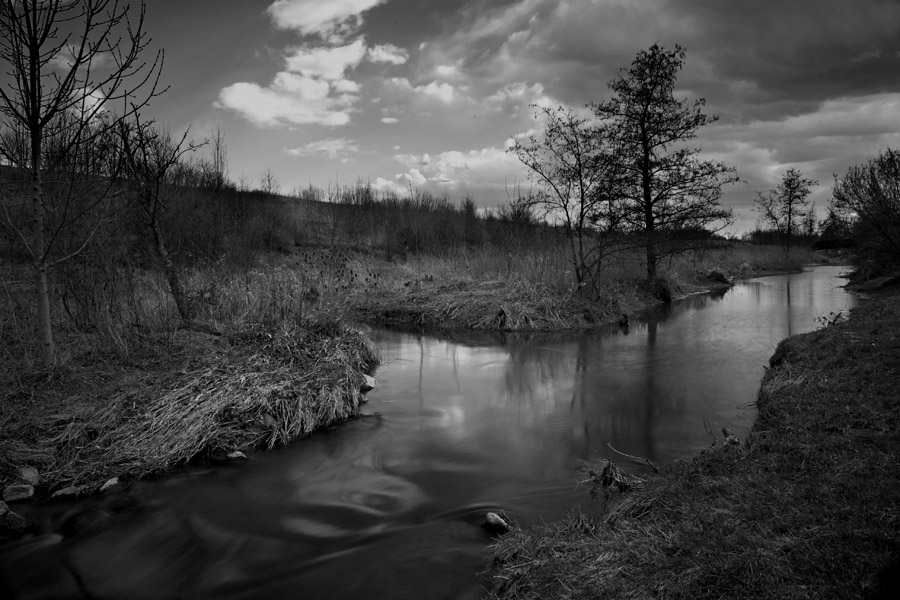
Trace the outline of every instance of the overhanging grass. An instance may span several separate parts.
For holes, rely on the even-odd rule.
[[[576,515],[557,523],[504,535],[494,548],[493,560],[497,568],[493,597],[504,598],[868,598],[888,593],[900,564],[900,431],[900,306],[897,295],[868,302],[853,311],[852,320],[782,342],[758,392],[758,419],[743,448],[717,445],[690,461],[665,466],[661,475],[649,477],[635,490],[615,497],[597,516]]]
[[[359,333],[338,325],[310,325],[274,334],[262,331],[246,333],[226,339],[195,332],[180,332],[173,342],[122,362],[114,357],[91,356],[65,370],[21,380],[0,408],[3,436],[0,442],[0,483],[12,481],[18,467],[28,465],[39,469],[46,492],[64,486],[84,486],[87,490],[111,476],[140,477],[169,470],[195,457],[241,449],[277,447],[327,424],[356,415],[359,409],[361,374],[377,363],[377,350]]]

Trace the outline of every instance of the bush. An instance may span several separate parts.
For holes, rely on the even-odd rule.
[[[841,177],[835,179],[833,207],[842,214],[853,219],[852,236],[856,240],[859,253],[857,266],[866,276],[873,277],[889,271],[900,265],[900,152],[888,148],[876,157],[868,160],[865,164],[852,167]]]

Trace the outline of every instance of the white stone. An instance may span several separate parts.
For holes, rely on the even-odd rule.
[[[227,454],[227,458],[234,460],[241,459],[245,460],[248,458],[247,457],[243,452],[235,450]]]
[[[7,503],[31,500],[34,494],[34,489],[32,485],[24,484],[14,484],[6,487],[3,491],[2,498]]]
[[[100,488],[100,492],[104,492],[118,485],[119,485],[119,481],[118,477],[113,477],[105,482]]]
[[[39,472],[34,468],[28,466],[20,468],[19,473],[21,479],[30,485],[37,486],[40,480]]]

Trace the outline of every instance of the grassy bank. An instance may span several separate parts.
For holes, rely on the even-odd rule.
[[[180,324],[171,296],[151,272],[115,270],[107,280],[84,278],[57,282],[68,294],[54,297],[57,339],[65,351],[52,369],[40,367],[29,322],[29,282],[19,267],[6,268],[0,327],[3,334],[0,415],[0,488],[16,481],[21,467],[33,467],[40,473],[39,496],[69,486],[90,493],[110,477],[137,478],[166,472],[193,459],[217,458],[235,450],[276,447],[359,412],[361,377],[378,363],[377,349],[361,333],[342,324],[342,310],[347,282],[358,275],[344,258],[315,255],[303,267],[260,263],[248,269],[220,265],[183,271],[183,281],[196,319],[189,328]]]
[[[379,276],[364,294],[351,297],[357,319],[364,321],[422,329],[466,329],[514,331],[584,329],[619,321],[623,315],[637,313],[664,300],[700,291],[729,286],[733,279],[764,274],[798,271],[813,258],[809,249],[797,248],[788,257],[782,248],[738,243],[726,248],[688,252],[660,265],[660,280],[649,286],[645,279],[643,257],[637,250],[615,255],[603,269],[603,281],[597,297],[588,297],[575,288],[565,248],[546,245],[535,248],[520,248],[515,254],[491,247],[457,252],[446,256],[411,256],[405,260],[368,267]]]
[[[870,300],[853,310],[851,319],[814,332],[790,338],[779,345],[759,390],[757,420],[747,440],[738,446],[720,442],[690,461],[666,465],[659,475],[644,478],[623,494],[602,488],[596,515],[575,515],[561,522],[504,535],[494,549],[494,598],[886,598],[900,586],[900,472],[900,401],[896,392],[900,374],[900,295],[894,293]]]
[[[72,485],[88,493],[110,477],[135,478],[162,473],[193,459],[215,457],[236,450],[277,447],[325,425],[357,414],[360,401],[361,372],[369,370],[376,361],[376,351],[359,333],[336,326],[316,325],[274,335],[261,331],[219,336],[193,331],[181,331],[125,359],[117,355],[93,353],[72,359],[65,367],[46,374],[33,373],[16,381],[6,381],[7,396],[0,410],[4,436],[0,441],[0,477],[5,485],[13,480],[21,466],[35,467],[41,475],[40,489],[47,493]]]

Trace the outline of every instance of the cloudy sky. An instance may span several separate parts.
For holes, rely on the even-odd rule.
[[[151,106],[150,115],[174,130],[190,129],[200,139],[218,127],[226,137],[230,178],[258,186],[262,174],[270,168],[285,191],[311,184],[320,187],[349,184],[361,178],[380,188],[407,193],[411,186],[458,198],[468,193],[483,207],[502,204],[514,182],[527,191],[528,179],[514,154],[506,152],[512,137],[535,127],[531,103],[583,106],[608,96],[607,83],[641,51],[656,42],[670,48],[680,43],[688,52],[678,84],[681,95],[706,98],[708,113],[719,115],[719,122],[701,130],[695,144],[708,156],[736,166],[743,183],[727,188],[724,201],[738,212],[737,231],[753,227],[757,216],[751,209],[755,191],[769,189],[788,167],[820,182],[813,195],[821,212],[830,197],[833,175],[889,146],[900,147],[900,0],[331,0],[149,0],[147,26],[155,47],[166,50],[164,80],[171,89]]]

